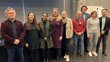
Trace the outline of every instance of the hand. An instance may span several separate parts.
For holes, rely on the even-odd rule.
[[[61,37],[60,35],[59,40],[62,40],[62,36]]]
[[[29,46],[27,42],[25,45],[28,49]]]
[[[101,31],[101,34],[104,35],[105,33],[105,31]]]
[[[47,37],[44,37],[44,40],[47,41]]]
[[[100,38],[100,35],[98,35],[98,38]]]
[[[91,37],[87,36],[88,39]]]
[[[77,32],[78,36],[79,36],[83,35],[82,34],[80,31],[78,34]]]
[[[18,45],[20,41],[18,40],[20,39],[15,39],[14,44],[17,45]]]

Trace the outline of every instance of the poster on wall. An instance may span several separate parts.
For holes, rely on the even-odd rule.
[[[92,11],[97,11],[98,17],[101,17],[101,10],[104,8],[101,6],[88,6],[87,5],[88,9],[87,13],[91,14]]]

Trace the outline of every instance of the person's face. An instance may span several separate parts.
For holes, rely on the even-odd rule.
[[[102,16],[106,16],[107,15],[107,11],[106,10],[102,10]]]
[[[67,13],[66,12],[62,12],[62,18],[66,18],[67,17]]]
[[[28,17],[30,21],[33,21],[34,19],[35,18],[33,13],[30,13]]]
[[[58,10],[53,10],[53,14],[54,16],[58,16]]]
[[[86,7],[83,7],[82,10],[82,12],[86,13],[87,10]]]
[[[16,15],[16,12],[13,10],[9,10],[7,13],[7,17],[10,19],[15,19]]]
[[[96,18],[97,17],[97,13],[95,11],[91,16],[92,18]]]
[[[79,12],[76,14],[77,18],[81,18],[82,17],[82,13],[80,12]]]
[[[48,16],[46,15],[48,14],[43,14],[42,17],[43,20],[46,20]]]

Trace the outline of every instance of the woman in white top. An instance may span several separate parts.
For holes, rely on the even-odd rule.
[[[96,11],[92,11],[91,14],[91,18],[87,20],[87,36],[89,39],[89,43],[88,47],[89,53],[88,54],[91,58],[94,54],[94,56],[98,56],[99,55],[95,52],[96,48],[96,44],[98,40],[98,39],[100,36],[100,30],[99,19],[97,17],[97,12]]]

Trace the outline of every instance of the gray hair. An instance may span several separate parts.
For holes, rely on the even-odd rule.
[[[10,7],[9,6],[6,10],[5,8],[5,14],[6,16],[7,12],[11,10],[15,12],[16,14],[16,10],[14,8]]]

